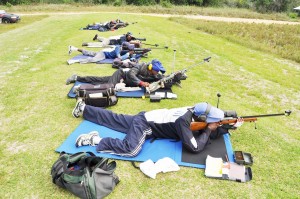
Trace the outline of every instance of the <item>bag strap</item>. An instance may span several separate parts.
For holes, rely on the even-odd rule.
[[[61,160],[63,164],[63,168],[65,172],[66,171],[68,170],[68,166],[71,164],[77,163],[78,165],[79,166],[83,168],[84,166],[85,168],[85,165],[82,160],[86,159],[83,157],[95,157],[95,155],[91,152],[79,152],[72,155],[70,155],[64,154],[61,159]]]

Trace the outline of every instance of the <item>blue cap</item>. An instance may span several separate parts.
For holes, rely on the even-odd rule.
[[[152,70],[163,73],[167,72],[166,71],[162,64],[161,63],[161,62],[156,59],[153,59],[151,63],[152,65]]]
[[[207,113],[207,118],[206,122],[209,123],[218,122],[224,118],[224,112],[221,110],[215,107],[211,106],[211,108],[208,114]],[[197,117],[198,116],[202,114],[205,114],[208,104],[208,103],[205,102],[203,103],[199,103],[195,105],[194,109],[194,113]]]

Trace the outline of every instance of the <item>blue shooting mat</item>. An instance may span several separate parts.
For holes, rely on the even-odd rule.
[[[98,64],[112,64],[114,59],[106,59],[96,62]],[[90,56],[82,55],[76,55],[76,56],[70,59],[70,60],[74,60],[85,59],[89,57]]]
[[[140,98],[145,95],[145,90],[143,89],[141,90],[136,91],[120,92],[121,91],[116,92],[116,96],[119,97],[123,97]],[[76,93],[73,92],[74,85],[75,86],[76,86],[80,84],[87,84],[89,83],[84,83],[77,81],[76,81],[73,86],[70,90],[67,95],[70,98],[74,98],[76,97]]]
[[[98,131],[101,137],[110,137],[122,139],[125,137],[125,134],[88,121],[84,120],[67,138],[56,150],[56,152],[61,152],[63,151],[67,153],[72,154],[79,152],[85,152],[89,151],[100,157],[104,157],[113,159],[144,162],[150,159],[155,162],[162,158],[167,157],[172,158],[178,165],[190,167],[201,168],[205,168],[205,159],[207,155],[211,155],[214,157],[223,157],[225,162],[225,156],[228,156],[229,161],[233,162],[233,152],[228,133],[222,136],[217,140],[220,140],[218,144],[213,142],[209,145],[208,145],[204,151],[198,154],[188,153],[183,152],[182,142],[169,139],[158,139],[151,142],[151,139],[145,141],[141,151],[137,156],[133,157],[124,157],[106,153],[102,153],[96,152],[96,147],[88,146],[76,147],[75,142],[77,138],[80,134],[87,133],[94,131]],[[218,149],[218,154],[211,154],[209,148]],[[201,163],[197,163],[199,154],[204,157]],[[183,160],[186,159],[196,159],[196,161],[190,160]],[[219,144],[223,142],[223,145]]]

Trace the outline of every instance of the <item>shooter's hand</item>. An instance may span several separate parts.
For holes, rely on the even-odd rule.
[[[237,121],[233,126],[237,128],[243,125],[244,121],[243,118],[237,118]]]

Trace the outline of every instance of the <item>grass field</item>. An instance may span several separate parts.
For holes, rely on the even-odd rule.
[[[164,100],[159,103],[150,103],[148,99],[120,99],[117,105],[109,109],[119,113],[135,114],[140,111],[161,108],[168,108],[191,105],[201,101],[207,101],[216,106],[218,91],[222,94],[220,107],[225,110],[236,110],[239,115],[250,115],[280,113],[288,109],[294,111],[290,117],[261,118],[257,123],[257,129],[254,129],[254,124],[246,123],[236,131],[232,132],[231,141],[234,149],[249,152],[254,156],[253,180],[247,183],[239,183],[205,178],[203,170],[183,167],[176,173],[159,174],[155,180],[148,178],[126,161],[117,161],[118,166],[116,172],[122,181],[107,198],[299,198],[300,192],[299,181],[300,123],[300,64],[280,57],[271,53],[262,52],[228,40],[217,35],[209,34],[196,29],[164,18],[144,16],[133,17],[131,14],[100,14],[65,15],[42,17],[36,22],[24,25],[24,20],[13,29],[1,23],[0,42],[0,130],[1,139],[0,152],[1,157],[0,164],[0,198],[75,198],[71,194],[52,184],[50,173],[51,166],[58,157],[55,150],[80,123],[82,119],[74,119],[71,114],[76,101],[66,97],[71,85],[65,85],[65,81],[71,74],[105,76],[114,72],[110,65],[84,64],[67,65],[65,61],[71,57],[67,53],[68,44],[79,46],[84,42],[90,41],[96,33],[106,37],[125,33],[130,30],[137,36],[147,38],[147,43],[156,43],[169,46],[169,50],[153,50],[146,61],[156,58],[161,61],[170,73],[173,65],[173,50],[176,49],[176,70],[182,69],[201,61],[205,57],[212,56],[211,62],[194,68],[188,72],[188,79],[182,82],[182,88],[174,87],[173,91],[178,95],[178,100]],[[83,31],[78,29],[96,21],[105,21],[118,18],[131,22],[133,20],[139,22],[117,31],[102,33],[92,31]]]

